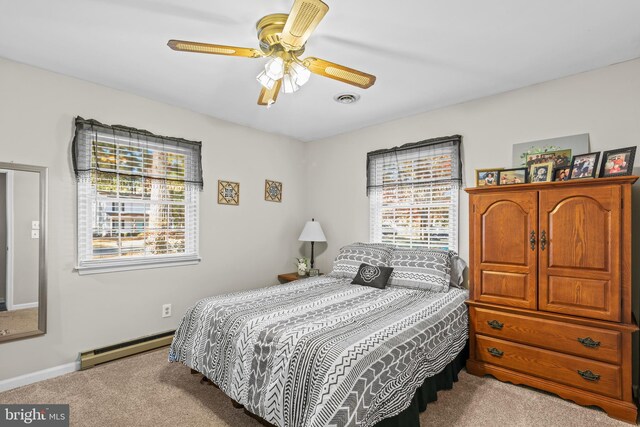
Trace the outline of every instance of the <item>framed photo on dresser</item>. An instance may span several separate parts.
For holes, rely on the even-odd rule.
[[[553,181],[567,181],[569,180],[570,172],[571,170],[569,166],[556,168],[555,167],[553,177]]]
[[[550,182],[553,177],[554,162],[546,162],[548,163],[536,164],[532,164],[530,168],[529,174],[530,178],[530,182]]]
[[[631,175],[632,173],[636,150],[636,146],[607,151],[603,153],[599,177],[607,177],[627,175]]]
[[[571,165],[570,180],[577,179],[591,178],[595,178],[599,160],[600,152],[593,152],[595,153],[590,153],[574,156]]]
[[[487,186],[494,186],[498,185],[498,172],[503,168],[492,168],[488,169],[476,169],[476,187]]]
[[[498,177],[499,185],[506,185],[523,184],[527,182],[527,175],[528,169],[523,167],[524,168],[516,168],[500,170],[498,172]]]

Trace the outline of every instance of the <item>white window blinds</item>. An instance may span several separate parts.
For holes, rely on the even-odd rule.
[[[387,150],[380,150],[368,153],[367,160],[367,189],[370,201],[370,241],[414,248],[419,247],[457,251],[458,241],[458,204],[461,175],[460,147],[461,136],[455,136],[440,138],[405,145]]]
[[[160,137],[145,131],[119,126],[107,126],[95,121],[77,118],[73,150],[74,167],[78,182],[78,269],[97,269],[137,265],[142,266],[198,260],[198,214],[199,192],[202,188],[201,155],[201,143],[176,138]]]

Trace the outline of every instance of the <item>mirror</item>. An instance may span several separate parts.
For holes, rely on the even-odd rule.
[[[0,162],[0,342],[40,335],[46,333],[46,236],[47,214],[47,168],[43,167]]]

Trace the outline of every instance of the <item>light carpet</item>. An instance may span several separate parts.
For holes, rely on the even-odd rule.
[[[242,409],[233,408],[230,399],[215,387],[200,383],[201,375],[190,375],[190,369],[181,364],[167,362],[168,350],[164,348],[150,352],[1,393],[0,403],[70,403],[71,426],[190,426],[239,427],[262,426],[258,422],[245,414]],[[564,427],[596,425],[600,427],[629,425],[610,418],[601,410],[582,407],[554,396],[525,387],[502,383],[490,377],[481,378],[470,375],[463,371],[453,390],[438,392],[438,402],[430,403],[421,417],[421,426],[466,426],[470,427],[493,426],[560,426]]]

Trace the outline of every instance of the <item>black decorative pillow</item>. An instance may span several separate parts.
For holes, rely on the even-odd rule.
[[[383,289],[385,288],[393,270],[391,267],[373,266],[362,262],[355,277],[351,284],[355,284]]]

